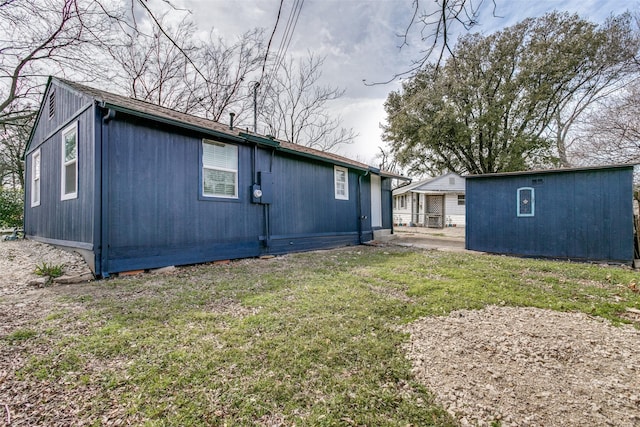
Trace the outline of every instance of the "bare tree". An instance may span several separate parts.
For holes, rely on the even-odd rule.
[[[340,98],[345,91],[335,87],[320,85],[321,69],[324,60],[309,53],[308,57],[297,62],[292,59],[282,64],[275,72],[271,74],[272,78],[265,83],[263,108],[260,113],[261,120],[271,134],[297,144],[304,145],[324,151],[334,151],[344,144],[352,143],[356,136],[353,130],[342,127],[342,121],[340,117],[331,115],[327,109],[328,103]]]
[[[43,0],[35,2],[31,0],[5,0],[0,5],[0,97],[0,124],[32,117],[35,113],[34,103],[39,99],[46,76],[51,74],[66,75],[77,75],[87,71],[96,62],[90,59],[95,55],[96,47],[112,42],[112,25],[126,23],[123,13],[116,10],[109,10],[98,1],[57,0]]]
[[[204,80],[201,86],[192,85],[193,90],[199,93],[199,106],[205,117],[217,121],[221,120],[224,114],[233,110],[239,123],[244,120],[248,122],[248,117],[244,117],[244,113],[249,110],[253,91],[253,84],[249,78],[261,67],[264,54],[264,29],[254,29],[243,33],[233,44],[228,44],[221,38],[214,39],[213,32],[210,32],[209,41],[200,48],[197,57],[198,62],[202,64],[201,69],[204,76]]]
[[[186,113],[199,115],[217,121],[232,109],[239,121],[248,105],[251,92],[249,78],[260,66],[263,55],[263,30],[255,29],[246,32],[230,45],[220,37],[216,38],[212,29],[206,42],[194,38],[197,29],[194,23],[186,19],[174,26],[164,24],[162,16],[158,20],[160,27],[155,28],[152,34],[134,33],[125,45],[111,48],[111,55],[120,67],[116,77],[120,86],[129,96]]]
[[[584,127],[575,140],[575,149],[573,155],[573,161],[580,164],[594,165],[624,163],[640,163],[640,80],[620,91],[618,96],[601,102],[598,109],[589,114]]]
[[[24,130],[35,116],[48,76],[54,75],[86,81],[108,80],[109,64],[103,60],[105,52],[122,41],[122,36],[126,34],[137,34],[139,30],[135,9],[141,5],[146,17],[150,17],[154,25],[162,26],[146,4],[146,0],[129,0],[129,9],[125,3],[99,0],[0,0],[0,132],[0,167],[5,173],[22,178],[22,162],[25,146],[16,143],[16,135],[23,135]],[[173,43],[180,51],[180,47]]]
[[[613,95],[631,81],[638,79],[638,68],[636,64],[640,47],[640,36],[632,27],[632,21],[630,13],[609,18],[600,28],[586,21],[578,32],[570,33],[565,30],[566,47],[558,53],[556,61],[563,69],[571,70],[576,75],[555,93],[559,103],[554,118],[550,123],[549,130],[557,148],[559,161],[562,167],[571,167],[570,152],[572,145],[572,130],[584,114],[607,98]],[[566,26],[571,19],[562,16],[563,25]],[[548,34],[548,38],[556,38],[562,34]]]
[[[24,164],[23,160],[33,121],[33,117],[26,117],[19,120],[15,119],[8,123],[2,124],[2,132],[0,132],[0,186],[7,185],[15,189],[20,189],[24,188]]]
[[[151,34],[136,32],[128,36],[128,41],[122,45],[117,45],[110,49],[111,55],[121,69],[116,75],[117,84],[131,97],[142,100],[186,113],[193,113],[198,104],[193,90],[186,84],[193,76],[197,74],[191,64],[190,59],[196,52],[197,48],[192,38],[195,28],[193,23],[184,18],[177,26],[165,25],[164,16],[158,18],[159,26],[154,27]]]

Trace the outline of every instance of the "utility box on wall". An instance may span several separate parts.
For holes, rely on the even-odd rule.
[[[615,165],[607,166],[466,176],[466,249],[479,251],[527,256],[557,258],[577,260],[621,262],[631,264],[634,258],[633,206],[633,165]]]

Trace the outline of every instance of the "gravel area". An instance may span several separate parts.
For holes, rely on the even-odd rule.
[[[62,281],[73,282],[81,282],[93,278],[91,271],[79,254],[75,252],[60,249],[50,245],[30,240],[0,241],[0,297],[7,295],[18,295],[34,286],[42,285],[42,278],[34,273],[36,266],[46,263],[50,265],[63,265]]]
[[[494,307],[481,310],[452,312],[449,316],[424,318],[407,327],[412,339],[406,349],[415,374],[436,396],[438,401],[465,426],[470,425],[488,426],[499,420],[502,426],[640,426],[640,330],[628,325],[614,327],[607,321],[580,313],[567,313],[532,308]]]

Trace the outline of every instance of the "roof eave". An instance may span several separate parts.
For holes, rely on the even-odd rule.
[[[187,123],[179,120],[144,112],[101,100],[96,100],[100,105],[101,107],[110,108],[116,111],[142,118],[148,119],[159,122],[202,133],[219,138],[235,142],[246,142],[245,138],[231,134],[226,133],[202,126]]]

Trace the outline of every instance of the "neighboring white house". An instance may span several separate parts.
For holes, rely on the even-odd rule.
[[[393,217],[395,225],[402,225],[425,226],[435,228],[440,228],[452,226],[465,227],[465,179],[452,171],[443,175],[399,187],[393,190]]]

